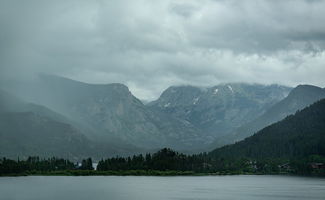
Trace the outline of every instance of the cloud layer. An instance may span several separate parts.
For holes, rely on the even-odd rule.
[[[153,1],[149,0],[73,1],[25,1],[5,0],[0,2],[0,54],[1,78],[10,79],[28,77],[38,73],[51,73],[93,83],[103,83],[118,82],[126,84],[138,98],[151,100],[158,97],[162,90],[171,85],[186,84],[207,86],[225,82],[279,83],[293,86],[300,83],[308,83],[325,87],[325,1],[311,0],[266,1],[260,0],[161,0]]]

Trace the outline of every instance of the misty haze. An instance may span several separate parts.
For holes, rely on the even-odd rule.
[[[268,0],[158,0],[80,1],[0,0],[0,200],[71,199],[187,199],[325,199],[325,0],[274,1]]]

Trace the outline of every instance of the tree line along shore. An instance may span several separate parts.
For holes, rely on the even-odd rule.
[[[206,153],[191,155],[187,155],[179,153],[167,148],[165,148],[153,154],[137,155],[130,157],[114,157],[100,160],[97,164],[96,170],[93,166],[93,162],[91,158],[84,159],[79,163],[75,163],[65,159],[53,157],[53,158],[44,159],[37,157],[29,157],[25,160],[15,160],[4,158],[0,159],[0,176],[22,176],[26,175],[77,176],[86,176],[97,175],[106,176],[119,175],[124,176],[128,175],[143,176],[170,176],[193,175],[225,175],[248,174],[288,174],[297,175],[320,176],[325,176],[325,157],[318,155],[312,155],[304,158],[278,159],[273,158],[263,159],[235,158],[214,157]]]

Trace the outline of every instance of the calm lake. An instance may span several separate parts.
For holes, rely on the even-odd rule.
[[[99,176],[83,177],[55,176],[4,177],[0,177],[0,199],[3,200],[219,200],[237,199],[246,200],[272,200],[270,199],[291,200],[325,200],[325,178],[319,178],[296,177],[280,176],[243,176],[203,176],[195,177],[191,176],[185,177],[157,177],[141,176],[143,177],[129,176],[122,177],[116,176]]]

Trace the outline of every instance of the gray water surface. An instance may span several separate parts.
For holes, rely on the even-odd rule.
[[[230,200],[235,199],[246,200],[271,200],[275,199],[286,200],[325,200],[325,178],[319,178],[298,177],[282,176],[242,176],[202,176],[196,177],[190,176],[184,177],[155,177],[143,176],[139,177],[135,176],[100,176],[80,177],[58,176],[40,176],[18,177],[0,177],[0,200],[103,200],[220,200]]]

